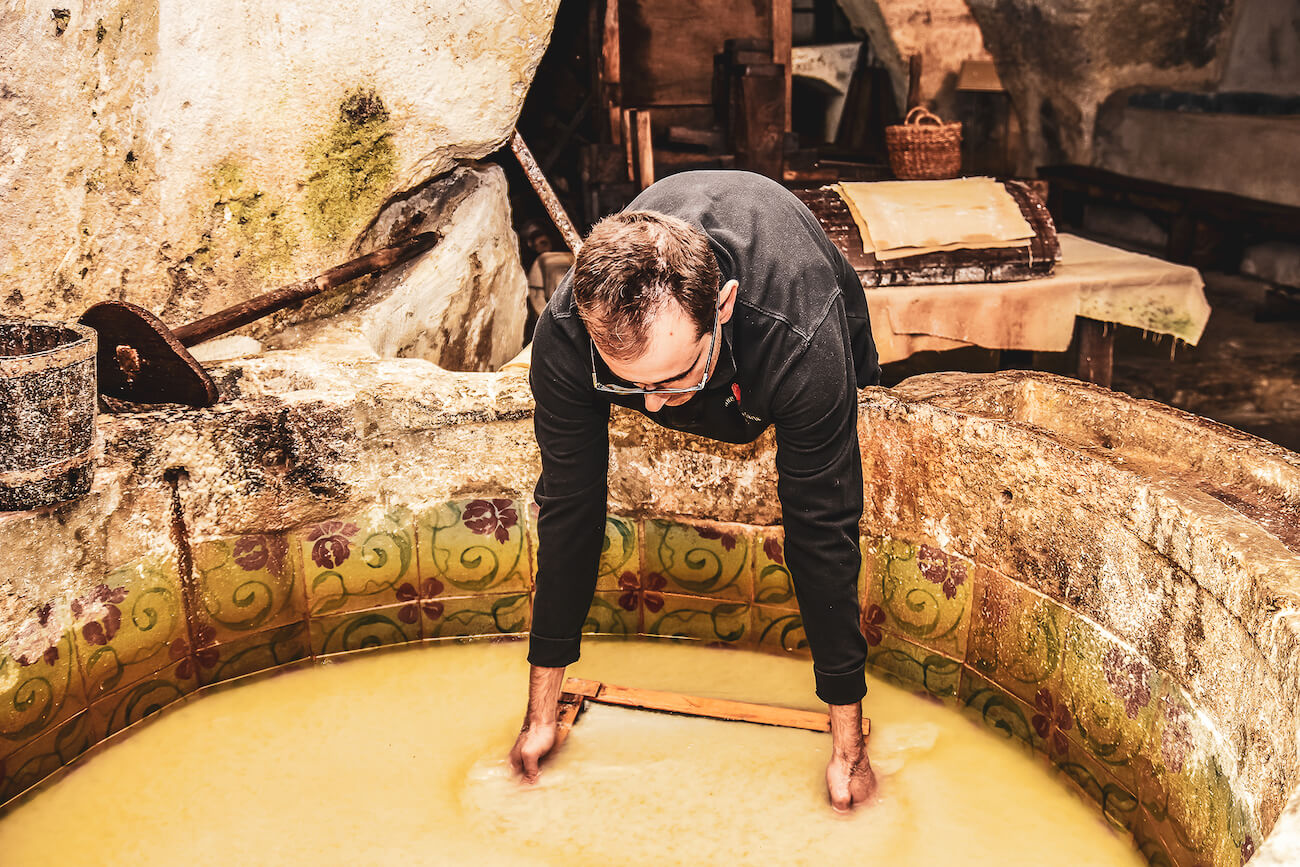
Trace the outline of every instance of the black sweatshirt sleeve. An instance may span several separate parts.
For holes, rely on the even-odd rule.
[[[609,404],[597,398],[589,383],[588,363],[547,311],[539,320],[534,338],[530,381],[535,401],[534,428],[543,464],[537,488],[539,550],[528,659],[531,664],[546,667],[564,667],[578,660],[582,627],[593,596],[604,533],[607,492],[608,436]]]
[[[787,559],[813,659],[817,696],[829,704],[852,704],[865,695],[866,644],[860,629],[857,581],[861,559],[858,533],[862,509],[863,483],[857,429],[857,391],[849,347],[850,338],[841,300],[837,300],[815,333],[805,352],[786,370],[774,396],[773,409],[777,446],[778,494],[782,507]]]

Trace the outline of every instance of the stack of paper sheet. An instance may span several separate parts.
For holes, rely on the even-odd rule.
[[[948,250],[1028,247],[1034,232],[1016,202],[1001,183],[985,176],[947,180],[898,181],[847,183],[836,184],[836,190],[847,206],[861,233],[864,251],[884,261]]]

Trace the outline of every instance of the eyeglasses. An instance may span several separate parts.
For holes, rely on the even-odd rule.
[[[589,341],[591,349],[593,387],[598,391],[620,395],[671,394],[682,394],[698,392],[704,389],[709,377],[713,351],[719,326],[720,308],[715,313],[715,321],[710,337],[709,345],[705,355],[706,363],[703,375],[699,383],[693,386],[678,388],[642,388],[602,383],[598,379],[594,342]]]

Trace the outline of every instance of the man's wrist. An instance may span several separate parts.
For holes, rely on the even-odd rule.
[[[865,739],[863,735],[861,701],[852,704],[838,705],[828,705],[832,739],[832,757],[852,763],[858,763],[866,754]]]
[[[558,704],[563,684],[565,667],[546,667],[533,665],[530,670],[528,707],[525,722],[525,729],[557,724],[558,716]]]

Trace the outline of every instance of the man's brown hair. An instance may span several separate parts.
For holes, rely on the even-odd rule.
[[[594,342],[606,356],[625,362],[639,358],[647,347],[649,322],[669,299],[676,301],[696,325],[700,337],[712,329],[721,275],[705,232],[683,220],[652,211],[632,211],[611,215],[598,222],[588,235],[575,264],[572,286],[578,310]]]

